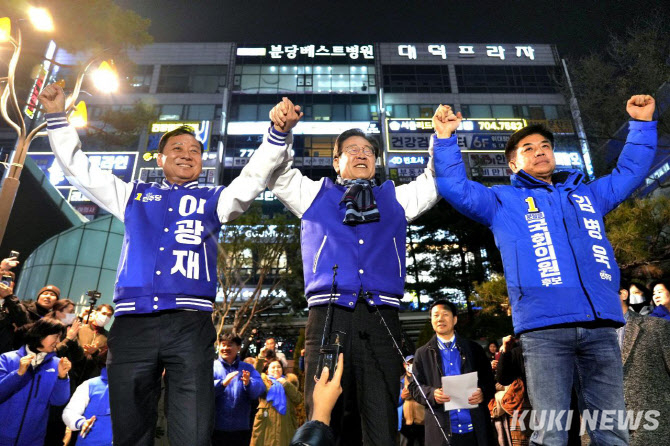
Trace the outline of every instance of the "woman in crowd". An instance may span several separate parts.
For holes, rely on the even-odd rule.
[[[26,333],[25,340],[26,344],[17,350],[0,355],[0,414],[2,414],[2,429],[0,429],[0,446],[10,445],[17,446],[31,446],[43,444],[46,431],[49,406],[54,405],[62,405],[68,402],[70,394],[68,372],[71,366],[70,361],[66,358],[59,359],[55,354],[56,347],[65,330],[63,324],[52,319],[43,318],[34,323]]]
[[[653,301],[656,307],[650,314],[650,316],[662,318],[670,321],[670,287],[669,289],[670,280],[666,279],[652,282],[651,287],[653,294]]]
[[[288,446],[297,428],[295,406],[302,402],[302,396],[298,389],[298,378],[293,374],[289,374],[287,378],[284,374],[283,367],[279,359],[271,359],[263,369],[266,361],[260,357],[257,362],[257,370],[264,370],[262,377],[268,392],[260,400],[253,427],[251,446]]]
[[[642,315],[649,315],[653,309],[651,302],[649,290],[643,285],[637,282],[631,282],[629,286],[629,308]]]

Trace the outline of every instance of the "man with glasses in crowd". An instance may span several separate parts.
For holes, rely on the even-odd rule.
[[[329,327],[333,331],[339,331],[346,365],[342,378],[343,395],[333,412],[331,425],[341,444],[361,444],[361,436],[365,445],[394,444],[398,429],[397,408],[400,390],[398,380],[403,372],[402,362],[380,317],[384,317],[396,341],[400,341],[399,305],[404,293],[406,229],[408,223],[432,207],[438,200],[432,169],[428,169],[413,182],[396,187],[390,180],[378,186],[374,178],[378,148],[377,141],[358,129],[350,129],[337,136],[333,157],[333,166],[337,174],[335,183],[328,177],[314,182],[293,167],[290,151],[271,177],[268,186],[285,206],[301,220],[301,242],[306,296],[310,310],[306,330],[306,368],[305,393],[308,415],[312,417],[313,401],[312,395],[318,368],[319,352],[331,291],[334,264],[338,266]],[[271,131],[279,141],[291,140],[290,132],[303,115],[298,107],[286,99],[269,112],[273,124]]]

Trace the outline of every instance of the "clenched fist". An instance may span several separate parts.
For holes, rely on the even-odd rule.
[[[17,372],[18,376],[23,376],[26,372],[31,364],[32,360],[34,359],[35,355],[31,354],[25,356],[20,359],[19,368]]]
[[[61,380],[62,379],[66,378],[68,373],[72,366],[70,361],[65,357],[64,357],[60,359],[58,367],[58,376]]]
[[[270,119],[274,125],[275,129],[284,133],[288,133],[292,128],[296,126],[299,121],[304,115],[301,111],[301,107],[293,104],[288,98],[284,97],[283,100],[272,109],[269,114]]]
[[[442,139],[451,137],[452,134],[456,131],[462,120],[462,116],[460,112],[455,114],[449,105],[440,105],[437,109],[432,119],[433,125],[438,138]]]
[[[58,84],[54,83],[49,85],[43,89],[38,98],[46,113],[59,113],[65,111],[65,94],[62,88]]]
[[[650,121],[653,119],[653,115],[655,108],[655,101],[650,95],[634,95],[627,101],[626,110],[633,119],[644,121]]]

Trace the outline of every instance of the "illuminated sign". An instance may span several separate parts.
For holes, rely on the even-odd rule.
[[[147,152],[158,150],[159,141],[163,134],[182,126],[188,126],[193,128],[197,140],[203,144],[203,152],[207,151],[209,147],[209,143],[211,132],[211,121],[159,121],[151,124],[149,128],[148,142],[147,147]]]
[[[38,97],[44,87],[44,83],[50,67],[52,59],[56,49],[56,45],[54,41],[50,41],[45,54],[45,59],[38,68],[38,71],[35,76],[35,80],[32,88],[30,92],[24,112],[29,118],[33,119],[37,107]]]
[[[141,167],[139,171],[138,179],[144,182],[151,183],[151,182],[160,183],[164,180],[165,176],[162,168],[158,167],[150,167],[152,168]],[[203,167],[198,179],[198,186],[216,186],[216,171],[214,167]]]
[[[565,152],[555,151],[554,154],[557,166],[579,169],[583,169],[583,162],[579,152]]]
[[[504,119],[489,118],[485,119],[464,119],[459,126],[457,131],[462,132],[514,132],[528,125],[525,119]],[[404,118],[387,118],[387,127],[390,132],[433,132],[432,118],[418,118],[414,119]]]
[[[84,154],[86,154],[90,164],[99,168],[102,170],[113,174],[125,182],[132,182],[137,160],[137,152],[89,152]],[[49,180],[70,203],[90,201],[80,193],[67,179],[59,164],[55,160],[55,156],[50,153],[30,153],[28,154]]]
[[[389,165],[401,166],[402,165],[418,165],[425,166],[428,160],[428,157],[420,156],[403,156],[390,154],[388,159]]]
[[[294,135],[338,135],[347,130],[355,128],[359,129],[368,134],[379,134],[380,130],[376,122],[364,121],[343,122],[333,121],[305,121],[298,124],[292,131]],[[269,126],[268,121],[255,121],[251,122],[229,122],[227,128],[227,135],[263,135],[267,133]]]
[[[670,172],[670,163],[664,163],[664,164],[652,173],[645,181],[645,185],[649,185],[655,182],[669,172]]]
[[[421,51],[417,51],[417,45],[413,44],[401,44],[397,46],[397,55],[412,60],[416,60],[419,56],[424,54],[428,57],[446,59],[451,55],[452,57],[465,58],[472,58],[480,55],[485,55],[490,58],[497,58],[501,60],[508,58],[535,60],[535,48],[530,45],[521,45],[507,46],[498,44],[486,45],[466,45],[428,44],[419,47]]]
[[[316,58],[325,56],[336,57],[347,57],[352,60],[363,59],[374,59],[374,46],[370,44],[366,45],[317,45],[313,44],[303,45],[298,45],[294,44],[288,45],[278,45],[280,44],[267,47],[243,47],[237,49],[237,56],[265,56],[269,54],[270,58],[275,59],[280,59],[284,58],[291,59],[295,59],[299,54],[308,58]]]
[[[471,119],[462,121],[457,130],[458,143],[461,148],[472,150],[504,150],[511,133],[526,126],[526,121],[522,119]],[[388,131],[387,146],[387,151],[405,152],[428,151],[431,136],[434,132],[432,120],[427,118],[407,119],[387,118],[386,123]]]

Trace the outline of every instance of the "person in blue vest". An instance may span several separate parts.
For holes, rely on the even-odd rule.
[[[260,375],[252,365],[240,360],[239,355],[242,342],[241,338],[230,333],[225,333],[219,337],[219,358],[214,361],[214,391],[216,395],[216,415],[215,428],[212,440],[213,446],[238,445],[248,445],[251,440],[251,426],[250,422],[251,402],[258,399],[265,392],[265,386]]]
[[[556,163],[553,151],[553,134],[541,126],[533,125],[517,131],[509,139],[505,153],[512,172],[511,184],[489,187],[468,179],[460,150],[454,133],[463,118],[444,105],[440,107],[433,118],[436,133],[432,138],[439,193],[457,210],[492,229],[503,260],[515,333],[521,337],[530,401],[535,411],[552,410],[563,417],[538,427],[531,438],[531,444],[562,445],[566,443],[568,432],[565,428],[573,385],[577,391],[580,410],[598,418],[596,428],[589,432],[594,444],[623,445],[628,443],[628,431],[624,422],[623,378],[621,360],[615,329],[625,323],[617,294],[620,276],[612,248],[605,235],[604,216],[629,196],[645,179],[655,156],[657,141],[656,122],[652,122],[655,106],[654,98],[646,95],[636,95],[627,102],[626,109],[631,118],[628,137],[615,169],[611,174],[589,182],[580,171],[555,172]]]
[[[309,308],[306,336],[305,358],[306,370],[305,391],[307,413],[310,418],[313,405],[312,395],[333,277],[333,266],[338,265],[329,330],[341,331],[345,367],[342,380],[343,396],[333,412],[332,427],[341,444],[360,444],[371,445],[394,445],[397,434],[397,408],[400,390],[397,379],[403,372],[402,360],[379,316],[385,319],[396,342],[400,343],[400,327],[398,311],[404,291],[407,225],[439,201],[431,167],[411,183],[395,186],[390,180],[378,185],[374,178],[376,161],[379,155],[378,142],[358,129],[350,129],[337,136],[334,149],[333,166],[338,178],[334,183],[329,177],[314,182],[292,166],[291,152],[286,151],[286,157],[267,184],[277,197],[290,211],[301,219],[301,245],[306,297]],[[286,98],[269,113],[279,138],[291,139],[290,132],[302,115],[300,108]]]
[[[212,391],[215,331],[211,318],[217,283],[217,247],[221,225],[234,219],[244,212],[265,188],[268,178],[286,151],[286,144],[269,131],[262,144],[236,179],[227,187],[199,187],[198,181],[202,168],[202,144],[188,127],[181,127],[164,134],[159,143],[157,165],[163,169],[165,180],[160,183],[148,183],[138,180],[127,183],[91,163],[83,152],[76,130],[68,124],[64,110],[65,96],[59,85],[51,84],[41,92],[40,100],[45,110],[50,144],[59,164],[69,181],[95,203],[125,223],[125,231],[114,294],[115,320],[109,334],[107,366],[115,445],[153,445],[160,392],[161,375],[164,369],[167,391],[168,436],[171,445],[209,445],[214,425],[214,395]]]
[[[107,369],[103,366],[100,376],[87,380],[78,386],[69,402],[63,411],[62,418],[67,427],[74,433],[79,432],[79,437],[76,445],[85,446],[109,446],[113,444],[109,397],[109,391]]]
[[[43,444],[46,432],[50,406],[60,406],[65,404],[70,396],[70,386],[68,374],[72,363],[66,358],[57,358],[56,347],[65,332],[65,326],[60,322],[52,319],[44,318],[32,324],[27,331],[24,339],[26,344],[17,350],[5,353],[0,356],[0,446],[33,446]]]

